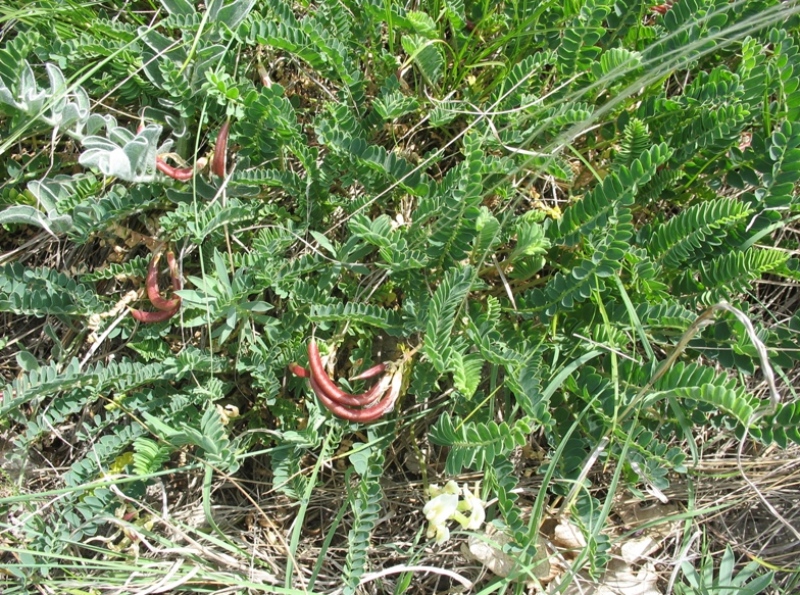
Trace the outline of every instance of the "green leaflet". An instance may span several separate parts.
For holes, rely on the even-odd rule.
[[[514,448],[525,444],[527,435],[532,431],[531,419],[521,418],[511,425],[505,422],[498,424],[494,422],[464,422],[444,412],[430,429],[430,437],[433,443],[450,447],[445,469],[447,474],[453,476],[461,473],[463,469],[479,469],[492,464],[496,457],[508,455]]]
[[[753,211],[740,201],[723,198],[719,198],[688,208],[656,229],[654,236],[647,249],[656,260],[671,268],[677,268],[687,260],[699,258],[699,253],[721,243],[727,230],[735,224],[745,220]]]
[[[588,70],[602,51],[596,45],[605,32],[602,24],[611,7],[600,2],[589,1],[581,7],[579,14],[574,17],[571,22],[567,23],[564,32],[564,36],[558,51],[558,64],[563,73],[569,75],[581,70]]]
[[[133,458],[133,465],[135,472],[141,475],[147,475],[161,470],[164,463],[168,461],[171,454],[171,449],[165,445],[160,445],[151,439],[143,437],[139,437],[133,444],[134,453]]]
[[[410,192],[416,195],[425,195],[428,185],[424,175],[407,161],[396,154],[387,152],[383,147],[371,145],[364,139],[351,137],[341,131],[330,128],[327,122],[322,122],[317,130],[327,144],[356,158],[374,170],[384,174]]]
[[[372,533],[379,519],[381,511],[381,505],[384,495],[379,481],[383,473],[384,456],[381,449],[372,447],[366,463],[365,470],[361,475],[357,490],[351,503],[353,515],[353,525],[348,534],[348,549],[343,579],[345,585],[344,592],[348,594],[355,594],[360,579],[366,570],[368,559],[368,550]]]
[[[68,276],[55,270],[44,268],[29,269],[17,263],[0,267],[0,311],[33,316],[46,316],[50,315],[65,316],[86,316],[103,310],[104,306],[91,289]]]
[[[473,272],[469,266],[460,269],[454,268],[443,280],[433,295],[428,309],[426,331],[423,347],[423,351],[439,372],[443,373],[448,370],[451,353],[452,332],[458,310],[462,307],[472,284]]]

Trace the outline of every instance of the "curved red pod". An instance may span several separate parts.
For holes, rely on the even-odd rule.
[[[312,388],[320,402],[337,417],[353,422],[368,423],[376,421],[380,418],[393,407],[396,396],[392,396],[394,391],[387,391],[386,395],[374,406],[366,409],[353,409],[332,400],[322,389],[317,382],[313,373],[309,380]]]
[[[386,363],[381,363],[372,367],[356,376],[349,379],[352,380],[359,380],[368,379],[379,375],[386,371]]]
[[[342,396],[334,397],[327,395],[333,402],[350,407],[360,407],[369,408],[376,406],[376,402],[383,394],[389,386],[389,378],[385,376],[378,381],[367,392],[359,394],[354,394],[346,393]]]
[[[311,376],[316,382],[319,387],[329,399],[339,404],[357,407],[361,407],[369,405],[378,399],[380,395],[386,388],[384,380],[379,381],[367,392],[353,395],[342,390],[334,383],[324,370],[318,348],[314,340],[309,343],[309,361]]]
[[[181,301],[179,297],[169,299],[163,298],[160,294],[160,290],[158,284],[158,263],[160,259],[160,254],[155,254],[151,261],[146,279],[146,289],[148,297],[154,307],[160,310],[174,310],[180,306]],[[174,277],[173,275],[173,287],[175,286]],[[174,265],[174,254],[172,260]],[[168,259],[171,251],[168,255]]]
[[[146,324],[151,323],[163,322],[174,316],[179,310],[179,306],[178,306],[171,310],[162,310],[154,312],[148,312],[135,309],[130,309],[131,315],[138,321]]]
[[[288,365],[289,371],[296,376],[303,378],[310,378],[311,375],[308,369],[304,368],[298,364],[293,362]]]
[[[171,166],[164,161],[161,156],[156,155],[156,165],[157,169],[166,175],[180,181],[187,181],[191,180],[194,174],[194,168],[178,168]],[[145,127],[143,122],[138,125],[137,134],[139,134]]]
[[[156,161],[156,165],[157,169],[166,175],[180,181],[190,181],[193,177],[195,172],[193,168],[178,168],[168,165],[161,157],[157,156]]]
[[[388,378],[383,378],[374,385],[369,391],[359,394],[352,394],[343,392],[341,396],[333,396],[326,394],[329,399],[338,404],[350,407],[368,407],[374,404],[382,394],[388,387]],[[303,378],[313,378],[312,373],[307,369],[294,362],[288,365],[289,371],[296,376]]]
[[[230,123],[230,120],[226,120],[223,124],[218,134],[217,141],[211,166],[212,173],[220,177],[224,178],[226,174],[227,147]]]
[[[316,381],[319,386],[326,394],[329,398],[340,398],[349,395],[337,386],[331,379],[325,371],[322,363],[320,354],[316,342],[312,339],[309,343],[308,349],[309,363],[311,375]]]

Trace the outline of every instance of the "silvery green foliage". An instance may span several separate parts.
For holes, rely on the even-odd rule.
[[[53,212],[43,212],[29,205],[12,205],[0,212],[0,224],[20,224],[35,225],[42,228],[50,234],[54,236],[67,231],[72,228],[72,219],[67,215],[59,215]]]
[[[0,79],[0,101],[44,122],[54,128],[63,130],[72,136],[78,138],[82,137],[82,129],[85,122],[89,117],[89,99],[85,91],[79,86],[70,92],[65,78],[60,69],[52,64],[45,64],[51,87],[40,89],[36,81],[32,68],[28,62],[24,62],[18,81],[18,86],[16,94]]]
[[[224,23],[232,30],[242,23],[252,9],[255,4],[255,0],[235,0],[226,4],[225,0],[212,0],[207,3],[208,18],[211,23],[220,22]],[[161,0],[162,5],[170,15],[176,15],[184,17],[190,17],[196,14],[193,3],[188,0]]]
[[[103,174],[127,181],[138,183],[152,182],[155,176],[157,148],[157,144],[162,128],[158,125],[150,124],[135,134],[125,128],[118,126],[112,117],[108,116],[105,122],[107,137],[95,135],[84,137],[83,144],[87,150],[80,156],[79,163],[86,167],[95,167]]]
[[[86,167],[95,167],[102,173],[125,181],[139,183],[152,182],[155,176],[157,144],[162,128],[157,125],[150,125],[135,134],[122,127],[117,126],[114,116],[90,114],[88,96],[81,86],[69,91],[65,77],[59,68],[52,64],[45,65],[50,83],[49,88],[39,88],[30,64],[25,61],[18,79],[16,93],[0,79],[0,101],[13,107],[82,142],[87,150],[79,157],[79,162]],[[3,212],[3,222],[38,224],[46,229],[52,229],[34,208],[22,206],[16,206]],[[107,131],[105,137],[97,135],[103,130]]]
[[[42,228],[52,235],[64,233],[72,229],[73,223],[71,216],[59,213],[57,206],[59,200],[66,197],[69,191],[68,182],[72,179],[66,176],[57,176],[56,178],[39,181],[33,181],[28,184],[28,190],[37,199],[37,207],[26,205],[13,205],[0,212],[0,224],[22,224],[35,225]]]
[[[242,23],[254,6],[256,0],[236,0],[226,5],[224,0],[212,0],[208,6],[209,17],[212,22],[219,22],[224,23],[232,30]]]
[[[46,68],[50,82],[51,100],[48,111],[41,117],[44,121],[55,128],[66,129],[74,125],[76,134],[80,134],[82,124],[89,118],[89,99],[84,89],[78,86],[70,93],[67,87],[67,83],[61,70],[53,64],[46,64]]]

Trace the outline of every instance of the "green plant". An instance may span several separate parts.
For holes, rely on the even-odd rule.
[[[19,375],[4,388],[0,411],[21,467],[53,431],[74,426],[63,484],[71,490],[47,516],[29,502],[21,541],[31,560],[17,575],[34,585],[37,565],[86,551],[80,540],[110,530],[113,507],[140,500],[144,487],[183,456],[204,470],[203,505],[215,538],[225,541],[211,514],[212,478],[248,472],[241,462],[265,450],[273,489],[301,502],[302,520],[332,447],[369,420],[376,445],[392,433],[416,457],[428,441],[450,475],[476,471],[497,507],[489,512],[524,574],[532,567],[546,497],[562,498],[588,534],[587,558],[596,573],[607,559],[608,541],[600,534],[610,511],[592,492],[587,459],[614,469],[616,487],[664,489],[698,460],[695,436],[716,429],[771,445],[799,444],[797,395],[769,401],[749,390],[756,370],[774,369],[779,378],[797,364],[797,313],[776,324],[757,314],[758,284],[766,275],[796,287],[800,268],[789,236],[800,212],[800,101],[797,5],[773,0],[682,0],[658,16],[637,0],[556,2],[421,2],[414,6],[374,0],[322,0],[313,6],[281,0],[212,0],[201,7],[185,0],[161,0],[149,17],[100,5],[75,7],[74,15],[49,1],[9,4],[2,16],[33,5],[55,21],[20,17],[0,47],[0,149],[4,179],[0,224],[13,238],[39,227],[70,254],[68,261],[13,252],[0,268],[0,310],[15,324],[40,325],[40,343],[21,336],[3,349],[17,357]],[[345,560],[345,589],[354,593],[367,570],[383,492],[381,485],[395,470],[374,443],[349,499],[355,515]],[[309,350],[311,390],[341,419],[334,419],[310,397],[305,380],[287,375],[287,365],[303,361],[312,333],[338,352],[341,377],[383,361],[404,364],[383,391],[391,398],[370,410],[337,399],[362,395],[359,384],[328,379]],[[169,300],[159,296],[148,254],[163,240],[177,246],[187,285]],[[541,465],[542,491],[529,515],[520,511],[518,455],[533,439],[549,458]],[[143,281],[164,325],[138,325],[125,314],[125,296]],[[136,476],[126,491],[80,488],[111,473]],[[245,413],[227,426],[215,406],[231,400]],[[303,460],[323,450],[311,474]],[[31,149],[7,158],[15,142]],[[303,526],[292,528],[294,556]],[[212,145],[211,174],[202,169]],[[414,480],[428,481],[427,462]],[[752,329],[735,312],[751,315]]]
[[[759,567],[758,562],[752,561],[739,571],[735,573],[735,555],[728,545],[722,555],[716,574],[713,556],[709,555],[703,558],[699,571],[689,562],[682,563],[681,568],[685,582],[674,584],[675,592],[681,595],[704,595],[714,593],[729,595],[756,595],[763,592],[773,582],[774,572],[768,572],[754,577],[755,572]]]

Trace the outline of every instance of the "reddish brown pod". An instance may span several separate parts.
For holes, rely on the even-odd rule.
[[[168,165],[160,156],[156,156],[156,165],[157,169],[166,175],[180,181],[190,181],[194,175],[194,168],[178,168]]]
[[[353,422],[364,423],[370,423],[376,421],[389,411],[391,410],[397,397],[394,391],[388,391],[378,402],[371,406],[363,409],[354,409],[332,399],[325,393],[317,383],[313,374],[310,379],[311,386],[321,403],[337,417]]]
[[[364,393],[354,395],[346,392],[339,388],[330,378],[324,370],[320,355],[316,343],[312,341],[309,346],[309,362],[311,369],[311,374],[317,384],[324,393],[326,397],[339,404],[352,407],[360,407],[369,405],[378,399],[387,388],[386,384],[383,379],[377,382],[371,389]],[[367,371],[372,376],[376,375],[373,369]]]
[[[337,386],[331,379],[325,371],[321,359],[320,353],[316,343],[313,339],[309,342],[308,351],[309,365],[311,370],[311,374],[320,388],[324,391],[326,395],[334,399],[343,397],[349,394]]]
[[[380,363],[359,374],[356,376],[350,378],[350,380],[362,380],[371,378],[380,375],[386,371],[386,363]]]
[[[227,152],[227,147],[230,124],[230,120],[226,120],[220,129],[217,139],[217,141],[211,166],[211,170],[214,175],[224,178],[226,174]]]
[[[288,365],[289,371],[296,376],[303,378],[310,378],[310,373],[308,369],[305,368],[294,362]]]
[[[351,421],[365,423],[375,421],[392,409],[399,394],[402,378],[398,369],[391,374],[384,374],[387,364],[379,364],[357,376],[356,379],[368,378],[383,374],[379,380],[366,392],[359,394],[351,394],[340,389],[325,371],[317,345],[312,339],[308,348],[310,370],[293,363],[289,365],[289,370],[298,377],[308,378],[312,389],[321,403],[337,417]]]
[[[160,311],[154,312],[148,312],[131,308],[131,315],[138,321],[144,323],[155,323],[167,320],[176,314],[180,308],[181,300],[179,296],[169,299],[161,297],[158,281],[158,263],[160,259],[160,253],[156,253],[153,257],[149,266],[145,284],[148,298],[153,306]],[[166,254],[171,277],[173,291],[181,290],[180,276],[174,255],[171,251]]]
[[[220,129],[217,140],[217,144],[211,166],[212,173],[220,177],[224,177],[226,173],[227,149],[230,121],[227,119]],[[191,181],[197,171],[203,168],[205,163],[205,159],[199,160],[196,166],[183,168],[171,166],[165,161],[163,156],[157,154],[156,159],[156,167],[159,171],[168,176],[179,181],[186,182]],[[143,125],[139,125],[139,131],[143,130]]]
[[[187,181],[191,180],[194,174],[194,168],[178,168],[171,166],[164,161],[163,157],[156,155],[156,168],[166,175],[180,181]],[[144,129],[144,125],[142,122],[137,129],[137,134]]]
[[[134,319],[145,324],[162,322],[167,320],[174,316],[179,311],[179,307],[177,307],[173,310],[164,310],[152,312],[138,310],[136,309],[131,309],[131,314]]]
[[[343,391],[339,391],[340,393],[333,394],[321,388],[316,378],[312,386],[316,395],[327,402],[331,402],[348,407],[365,407],[369,406],[379,399],[388,387],[388,377],[382,379],[366,392],[359,394],[351,394]],[[288,367],[289,371],[296,376],[303,378],[314,378],[312,372],[296,363],[291,363]]]
[[[160,259],[160,254],[156,254],[151,261],[146,280],[146,289],[148,297],[153,306],[160,310],[173,310],[180,306],[180,298],[176,296],[170,299],[166,299],[161,296],[158,281],[158,263]],[[173,252],[167,252],[167,258],[170,269],[174,289],[180,289],[180,281],[178,277],[177,266]]]
[[[664,15],[672,8],[673,2],[670,1],[660,5],[651,6],[649,9],[660,14]]]
[[[354,394],[346,393],[342,396],[338,397],[333,397],[326,393],[325,396],[337,403],[345,406],[358,408],[371,406],[382,397],[388,387],[388,377],[382,377],[366,392],[358,394]]]

